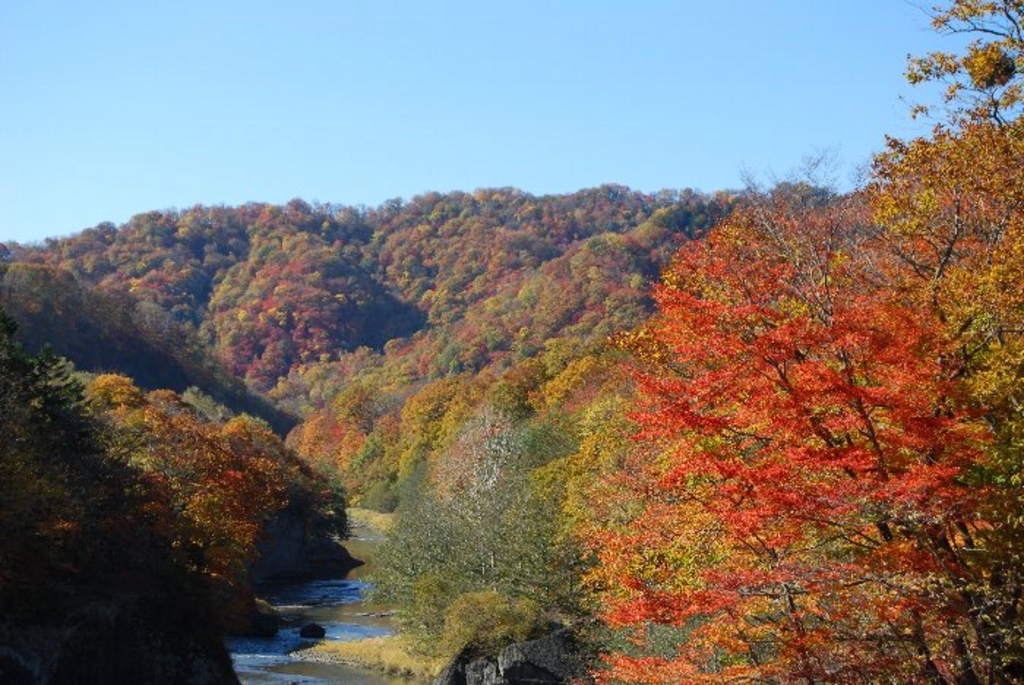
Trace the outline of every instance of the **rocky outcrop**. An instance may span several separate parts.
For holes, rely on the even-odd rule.
[[[275,608],[263,600],[254,599],[249,609],[242,618],[240,625],[234,626],[232,631],[234,634],[252,637],[274,637],[280,629],[281,619]]]
[[[274,580],[311,578],[335,576],[340,577],[363,562],[352,557],[340,542],[314,534],[310,530],[309,514],[296,507],[288,507],[277,515],[266,527],[264,540],[259,547],[259,558],[250,568],[250,577],[253,583],[261,583]]]
[[[470,653],[464,652],[454,659],[434,681],[434,685],[510,685],[551,683],[590,682],[586,658],[575,636],[567,629],[560,629],[542,638],[507,646],[496,658],[473,658]]]
[[[299,632],[300,636],[304,638],[320,639],[325,637],[326,631],[324,627],[315,623],[308,623],[301,628]]]
[[[112,683],[215,685],[238,684],[229,656],[221,641],[193,617],[178,614],[172,607],[151,605],[140,602],[110,602],[90,603],[68,615],[44,617],[29,624],[8,625],[0,616],[0,682],[12,685],[108,685]]]

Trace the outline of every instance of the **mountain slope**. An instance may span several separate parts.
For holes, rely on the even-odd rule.
[[[362,346],[381,352],[389,341],[403,341],[413,376],[433,377],[531,356],[549,338],[571,328],[581,335],[601,326],[600,335],[649,306],[643,291],[681,241],[699,234],[730,208],[727,196],[708,197],[691,191],[647,195],[616,186],[605,186],[568,195],[537,197],[512,189],[479,190],[473,193],[425,194],[405,203],[394,201],[374,209],[308,204],[297,199],[283,206],[251,204],[235,208],[203,207],[138,215],[119,229],[107,224],[37,247],[14,247],[15,259],[62,269],[101,291],[154,305],[197,332],[228,368],[258,390],[267,391],[299,366],[335,359]]]

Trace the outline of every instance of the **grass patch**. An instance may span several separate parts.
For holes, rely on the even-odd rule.
[[[333,662],[357,666],[391,675],[407,677],[430,682],[437,676],[447,663],[446,658],[428,656],[416,652],[405,638],[399,635],[368,638],[363,640],[321,643],[308,650],[314,656],[321,656]]]
[[[386,534],[390,532],[394,525],[396,516],[392,513],[384,513],[356,507],[351,507],[347,509],[347,515],[350,522],[353,527],[365,526],[382,534]]]

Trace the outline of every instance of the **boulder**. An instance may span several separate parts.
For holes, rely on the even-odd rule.
[[[282,618],[274,607],[267,602],[256,597],[251,587],[236,587],[229,593],[224,593],[224,599],[221,603],[221,618],[226,634],[233,636],[265,638],[276,636],[282,623]]]
[[[260,600],[256,600],[252,610],[248,617],[248,630],[243,634],[254,637],[273,637],[278,633],[281,621],[280,617],[276,609],[267,602]]]
[[[587,665],[580,646],[571,631],[563,628],[539,639],[509,645],[499,655],[497,662],[499,671],[508,683],[528,682],[533,683],[559,683],[579,680],[587,677]]]
[[[299,632],[300,636],[304,638],[313,638],[318,639],[323,638],[326,634],[324,627],[315,623],[309,623],[302,627]]]
[[[456,657],[434,681],[434,685],[509,685],[550,683],[555,684],[583,682],[590,682],[585,653],[569,629],[560,629],[539,639],[509,645],[496,658],[474,658],[470,653],[465,651]]]
[[[445,667],[433,682],[433,685],[467,685],[465,670],[467,660],[460,654],[451,661]]]
[[[474,660],[465,665],[465,679],[467,685],[506,685],[507,681],[501,676],[495,663],[489,660]]]

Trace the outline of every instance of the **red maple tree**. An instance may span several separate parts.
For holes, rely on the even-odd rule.
[[[601,561],[594,577],[607,588],[606,620],[629,631],[634,646],[609,657],[609,678],[640,682],[745,679],[815,682],[927,681],[973,682],[1020,667],[1009,644],[981,621],[977,602],[991,582],[973,557],[977,537],[993,524],[979,515],[989,487],[973,475],[986,459],[993,435],[971,403],[963,400],[951,341],[928,308],[890,278],[898,265],[878,240],[859,198],[834,199],[802,186],[787,186],[752,199],[748,207],[678,254],[656,294],[660,314],[650,328],[658,353],[640,376],[639,441],[627,471],[604,491],[606,524],[596,537]],[[657,646],[666,629],[676,631],[667,648]]]

